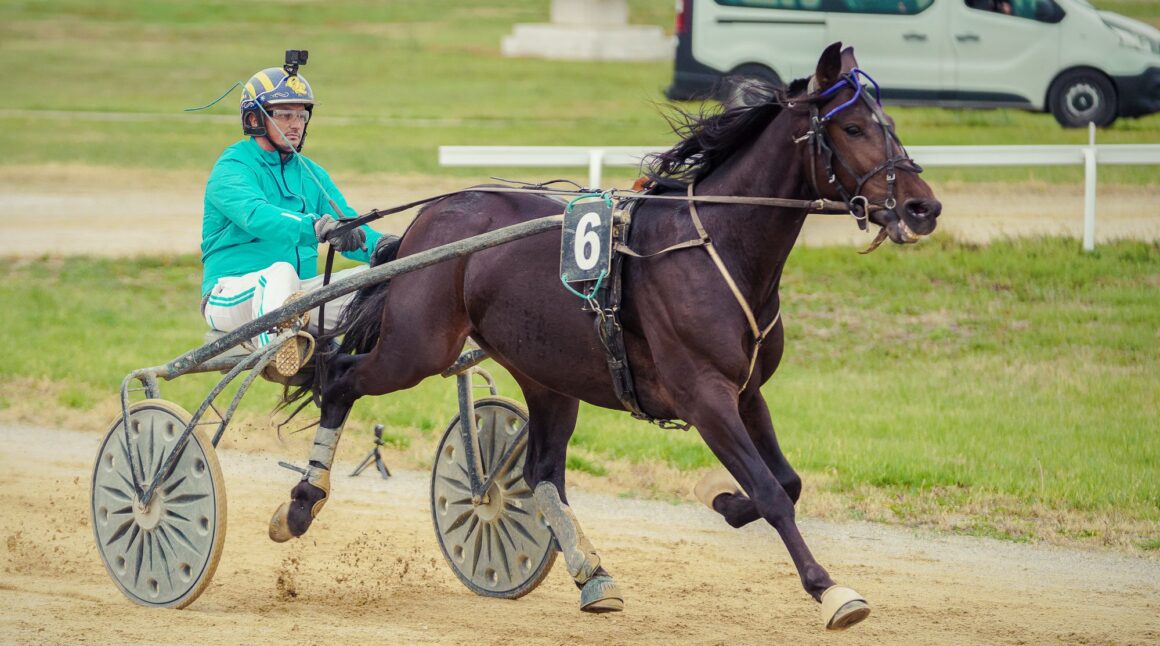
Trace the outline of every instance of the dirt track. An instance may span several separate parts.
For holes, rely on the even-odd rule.
[[[803,518],[801,526],[817,557],[839,581],[856,588],[870,600],[874,615],[840,636],[823,632],[817,606],[803,593],[783,547],[767,525],[734,530],[701,505],[633,501],[577,490],[571,492],[575,511],[627,595],[625,612],[592,617],[576,610],[578,595],[560,560],[538,590],[516,602],[477,597],[460,585],[442,558],[431,530],[426,473],[400,472],[388,482],[369,471],[358,478],[336,477],[334,498],[306,539],[278,546],[265,537],[268,516],[283,499],[296,476],[276,466],[277,459],[300,460],[303,447],[285,446],[259,453],[220,450],[229,500],[227,546],[212,584],[197,602],[183,611],[147,610],[125,600],[105,573],[93,543],[88,510],[90,469],[99,439],[97,433],[0,426],[0,499],[5,500],[0,575],[0,635],[5,643],[126,642],[270,643],[291,640],[301,643],[849,643],[853,644],[1152,643],[1160,641],[1160,563],[1116,555],[1027,546],[982,539],[937,536],[871,524],[832,524]],[[344,446],[335,473],[347,473],[366,447]]]

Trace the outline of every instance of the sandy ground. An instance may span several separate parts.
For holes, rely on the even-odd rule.
[[[275,465],[278,459],[300,460],[298,447],[284,446],[256,453],[219,449],[229,499],[227,540],[215,578],[201,598],[183,611],[140,608],[121,596],[101,565],[89,524],[89,480],[99,438],[98,433],[4,425],[0,430],[0,496],[6,501],[0,551],[0,641],[7,643],[158,643],[168,641],[208,643],[572,643],[754,643],[943,644],[1160,643],[1160,561],[940,535],[878,525],[800,520],[815,555],[840,582],[857,588],[873,605],[870,619],[840,635],[823,631],[818,606],[804,594],[785,551],[768,525],[734,530],[701,505],[627,500],[572,488],[572,506],[627,596],[625,612],[594,617],[577,611],[578,596],[561,560],[537,590],[516,602],[478,597],[462,587],[442,558],[431,528],[427,473],[398,471],[386,482],[370,471],[357,478],[336,476],[333,499],[306,538],[279,546],[266,538],[266,522],[296,477]],[[344,446],[334,472],[347,474],[366,447]]]
[[[129,255],[161,253],[194,253],[198,250],[204,174],[186,172],[146,171],[121,172],[72,166],[52,166],[27,169],[0,167],[0,255],[74,254]],[[1082,186],[953,184],[935,187],[944,207],[939,228],[961,240],[983,243],[996,238],[1032,235],[1065,235],[1081,239],[1083,222]],[[1125,238],[1160,241],[1160,189],[1152,188],[1106,186],[1098,189],[1097,242]],[[466,187],[473,182],[457,178],[385,175],[365,176],[340,183],[350,203],[363,212]],[[846,216],[813,216],[808,221],[800,240],[807,245],[839,244],[865,246],[872,236],[860,232]],[[412,213],[393,216],[375,226],[383,231],[399,232],[411,218]]]

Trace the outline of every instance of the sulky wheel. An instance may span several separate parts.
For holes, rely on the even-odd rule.
[[[451,422],[438,447],[432,477],[431,495],[433,520],[439,545],[447,561],[463,584],[478,595],[514,599],[534,590],[550,571],[557,555],[554,539],[542,515],[533,502],[532,493],[522,477],[526,448],[518,454],[507,471],[497,477],[487,493],[486,502],[473,505],[468,468],[457,415]],[[527,412],[516,402],[507,398],[487,397],[474,404],[484,482],[500,462],[507,449],[526,434]]]
[[[127,437],[123,418],[118,418],[102,442],[93,471],[91,502],[92,521],[97,548],[110,576],[127,598],[143,606],[181,608],[193,602],[208,585],[216,569],[222,551],[226,528],[226,501],[223,476],[212,445],[199,428],[192,433],[168,477],[161,482],[148,506],[143,508],[134,489],[134,470],[142,488],[147,485],[172,453],[192,416],[178,405],[153,398],[133,404],[129,409],[131,424]]]

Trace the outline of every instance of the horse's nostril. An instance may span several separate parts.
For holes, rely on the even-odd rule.
[[[918,199],[911,199],[906,201],[905,206],[909,214],[917,219],[932,219],[937,217],[941,211],[941,203],[936,200]]]

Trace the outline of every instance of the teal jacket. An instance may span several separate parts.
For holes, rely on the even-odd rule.
[[[254,139],[247,138],[227,148],[215,164],[206,187],[201,246],[203,269],[202,296],[210,291],[219,278],[242,275],[263,269],[281,260],[294,266],[301,280],[313,277],[318,273],[318,244],[313,223],[323,215],[334,215],[325,195],[330,196],[346,217],[357,215],[322,167],[300,154],[283,162],[280,153],[262,150]],[[365,226],[367,249],[342,253],[350,259],[366,262],[382,234]],[[311,172],[325,190],[325,194],[311,177]]]

